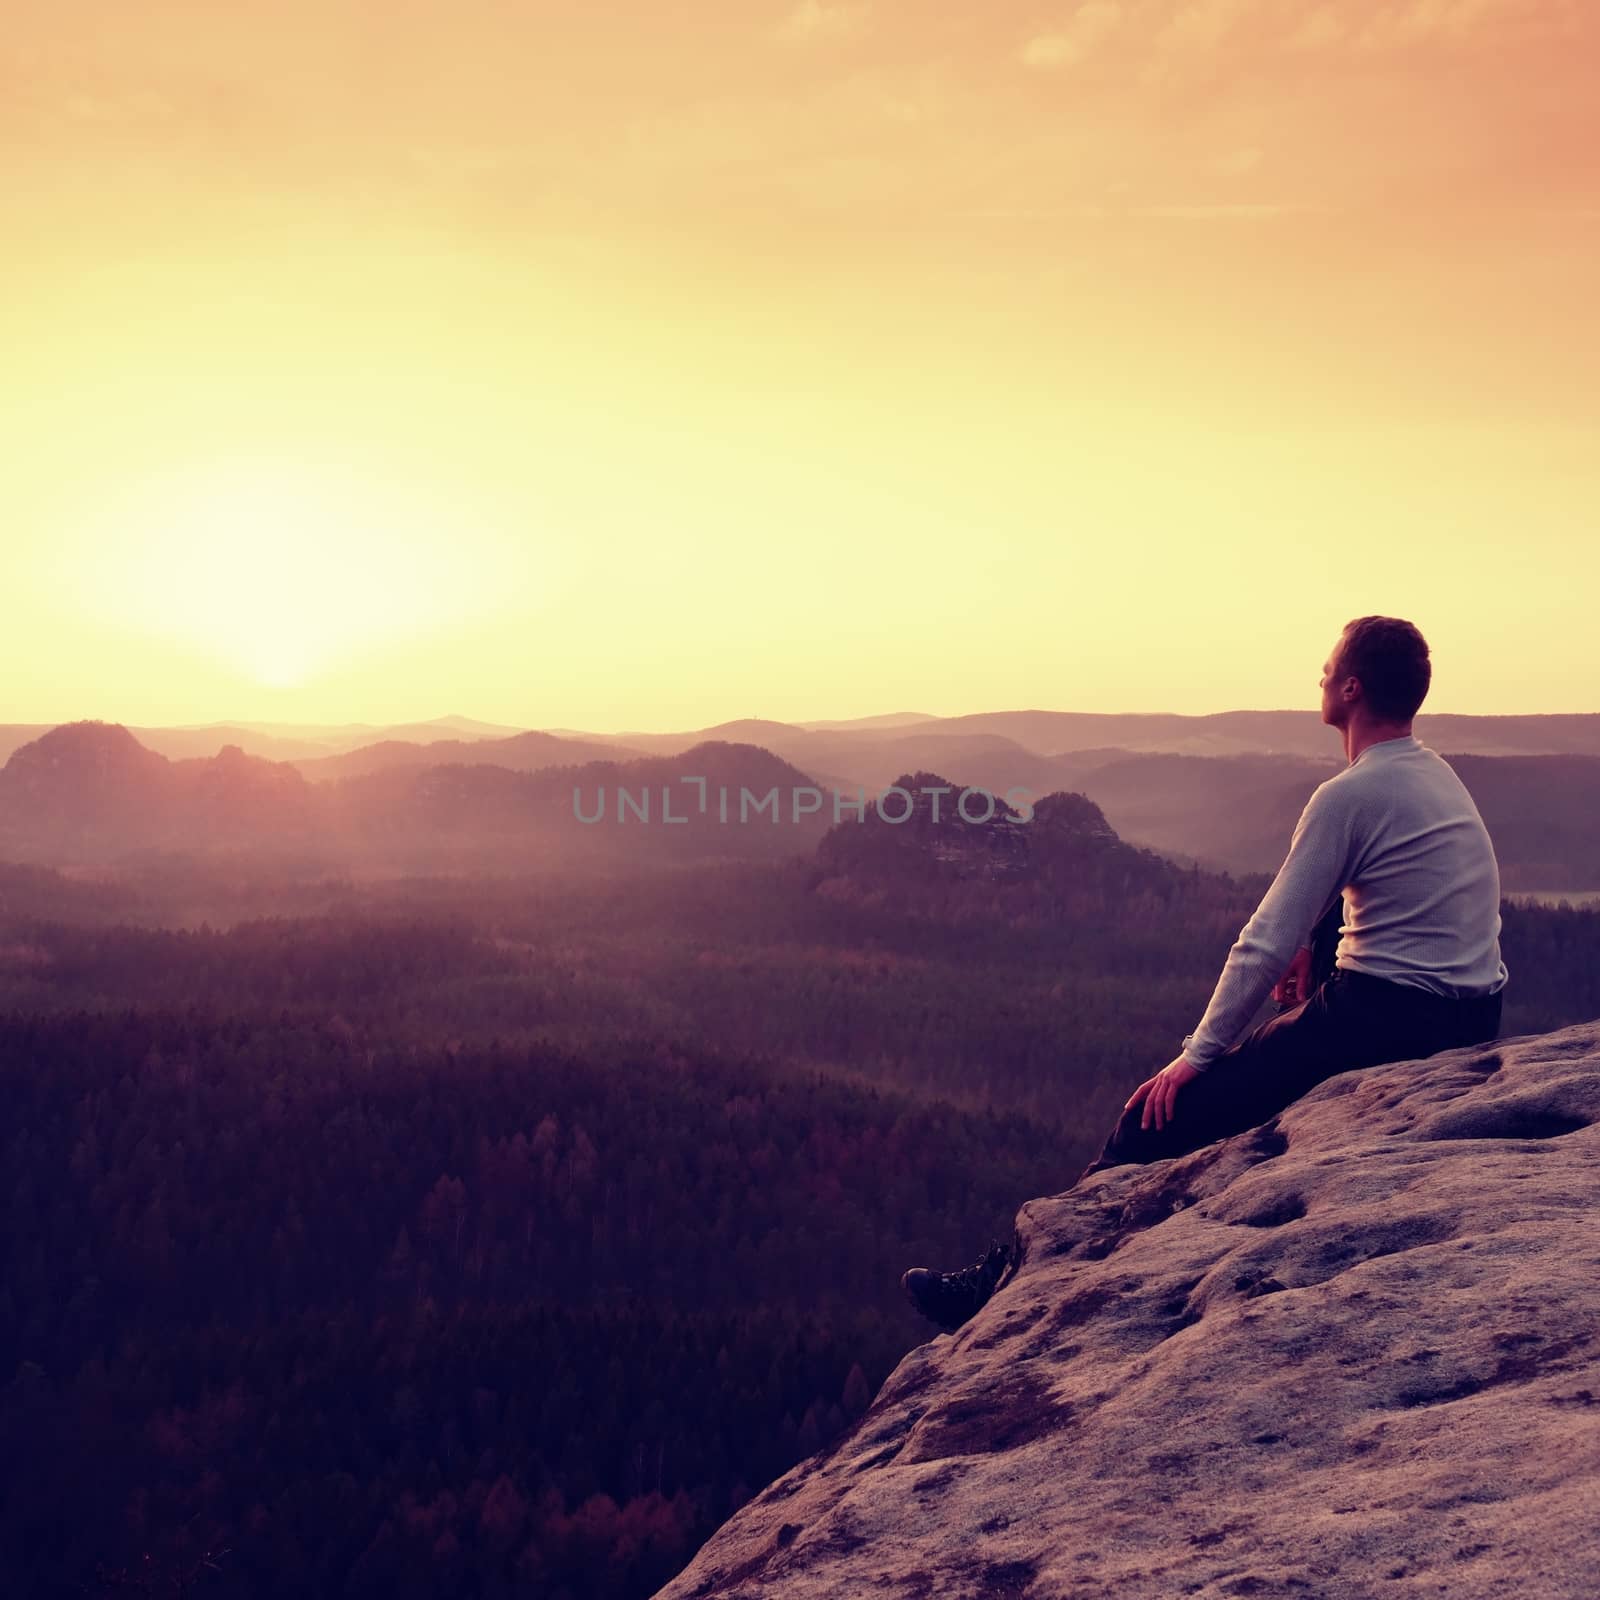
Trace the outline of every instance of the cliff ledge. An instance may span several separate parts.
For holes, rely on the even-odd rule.
[[[1016,1223],[1025,1253],[1018,1272],[971,1324],[909,1352],[853,1430],[770,1486],[722,1527],[659,1599],[883,1596],[903,1600],[987,1596],[1137,1600],[1226,1596],[1590,1600],[1600,1589],[1600,1021],[1334,1077],[1262,1127],[1173,1161],[1101,1172],[1068,1193],[1025,1204]]]

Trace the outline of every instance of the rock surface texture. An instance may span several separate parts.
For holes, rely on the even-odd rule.
[[[1065,1194],[1025,1204],[1017,1220],[1024,1260],[973,1322],[908,1353],[853,1431],[770,1486],[726,1524],[660,1597],[958,1597],[1225,1596],[1595,1600],[1600,1574],[1600,1022],[1348,1073],[1326,1081],[1264,1126],[1171,1161],[1102,1171]]]

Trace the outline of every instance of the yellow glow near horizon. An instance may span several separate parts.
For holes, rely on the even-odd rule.
[[[463,548],[448,509],[419,499],[416,485],[382,486],[351,470],[244,457],[183,466],[135,479],[106,501],[82,533],[81,602],[111,624],[189,649],[232,668],[256,684],[279,690],[300,687],[337,666],[495,611],[497,570],[450,554]]]
[[[1590,595],[1600,586],[1600,301],[1600,6],[1474,0],[1359,0],[1319,7],[1191,0],[1051,8],[688,0],[682,7],[399,6],[378,15],[366,0],[71,0],[18,8],[0,48],[0,174],[14,218],[0,260],[0,720],[400,722],[451,710],[505,725],[661,731],[756,715],[787,720],[1034,706],[1109,712],[1315,706],[1319,664],[1344,621],[1377,610],[1414,618],[1436,650],[1431,709],[1491,713],[1595,710],[1600,695]]]

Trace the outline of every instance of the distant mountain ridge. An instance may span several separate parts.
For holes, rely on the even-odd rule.
[[[173,761],[146,748],[122,725],[88,721],[60,726],[14,752],[0,771],[0,860],[109,862],[150,849],[190,852],[292,844],[332,865],[346,859],[399,861],[413,868],[471,870],[582,859],[628,861],[723,855],[761,858],[809,852],[831,821],[831,809],[800,812],[790,793],[815,788],[809,776],[762,748],[709,740],[678,756],[589,759],[523,771],[475,759],[407,761],[333,781],[313,783],[292,763],[268,761],[230,745],[214,756]],[[777,796],[776,808],[744,814],[738,795]],[[546,737],[521,735],[507,741],[523,759],[534,759],[518,741]],[[717,800],[724,789],[735,797],[725,815]],[[624,789],[633,809],[621,816]]]
[[[805,732],[774,723],[736,723],[728,731],[772,740],[714,738],[648,751],[530,731],[492,740],[380,741],[337,756],[277,762],[230,743],[214,755],[167,758],[120,725],[85,721],[55,728],[13,751],[0,773],[0,857],[56,862],[78,853],[98,861],[129,848],[194,849],[296,841],[331,858],[405,848],[419,865],[443,847],[463,869],[483,864],[491,837],[514,858],[532,860],[554,848],[644,860],[651,853],[803,854],[819,842],[831,824],[834,790],[846,805],[859,793],[870,803],[892,783],[919,775],[1036,807],[1049,795],[1083,798],[1126,845],[1213,870],[1272,873],[1283,859],[1296,818],[1313,789],[1345,764],[1328,728],[1320,755],[1250,752],[1220,757],[1096,747],[1046,757],[995,731],[949,732],[941,722],[878,733]],[[1491,829],[1506,890],[1572,894],[1600,888],[1600,755],[1483,756],[1446,750]],[[824,804],[775,833],[698,815],[635,837],[614,827],[572,829],[574,785],[633,785],[692,797],[695,779],[750,787],[821,788]]]
[[[794,822],[792,803],[780,798],[781,819],[766,813],[741,816],[738,793],[743,787],[760,796],[811,787],[809,777],[760,747],[709,740],[678,757],[610,758],[529,771],[514,770],[479,761],[404,767],[355,777],[328,786],[329,804],[342,827],[355,833],[378,828],[390,837],[412,835],[422,844],[480,844],[486,834],[508,844],[518,839],[558,840],[564,852],[609,851],[637,855],[713,852],[716,845],[735,846],[735,854],[797,854],[812,847],[832,818],[822,811]],[[734,797],[724,818],[717,799],[722,790]]]
[[[657,755],[676,754],[710,739],[759,744],[800,765],[849,775],[854,782],[870,767],[881,783],[919,763],[887,754],[889,743],[912,738],[1008,741],[1020,752],[1047,759],[1106,751],[1207,755],[1286,754],[1328,759],[1339,755],[1338,739],[1313,709],[1231,711],[1211,714],[1066,712],[1035,709],[985,712],[949,717],[910,712],[800,723],[754,718],[668,733],[608,732],[567,728],[519,729],[454,715],[423,722],[395,725],[327,725],[254,722],[132,730],[147,747],[173,757],[215,754],[225,743],[275,759],[310,760],[345,754],[393,740],[418,745],[447,740],[507,739],[524,733]],[[1600,754],[1600,713],[1477,715],[1423,712],[1416,718],[1416,734],[1435,749],[1477,755]],[[0,724],[0,761],[49,730],[54,724]]]
[[[147,748],[173,759],[214,755],[230,743],[250,754],[277,760],[296,760],[330,756],[386,740],[417,742],[444,738],[471,739],[508,737],[522,730],[451,715],[431,721],[394,725],[343,724],[335,725],[241,722],[174,726],[129,726],[129,730]],[[0,765],[20,746],[34,741],[62,723],[0,724]]]
[[[975,736],[1004,739],[1035,755],[1060,756],[1113,747],[1124,751],[1208,755],[1287,753],[1322,758],[1340,753],[1337,733],[1322,723],[1318,710],[1242,710],[1200,715],[1168,713],[1105,713],[1028,710],[984,712],[951,717],[927,717],[899,726],[873,727],[870,719],[835,726],[746,719],[683,732],[609,734],[563,730],[571,736],[623,742],[662,754],[712,736],[761,742],[795,760],[802,751],[842,769],[850,764],[839,753],[894,737]],[[1486,754],[1600,754],[1600,713],[1485,715],[1421,712],[1415,720],[1416,735],[1435,749]]]
[[[502,736],[420,742],[391,738],[335,755],[299,759],[296,764],[305,776],[316,781],[330,781],[399,767],[447,764],[479,764],[501,766],[514,771],[534,771],[556,766],[580,764],[587,761],[625,759],[643,754],[625,747],[532,731]]]

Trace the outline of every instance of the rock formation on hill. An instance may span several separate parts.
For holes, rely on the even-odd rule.
[[[1175,873],[1172,864],[1119,838],[1098,806],[1081,794],[1060,792],[1010,805],[981,789],[964,794],[962,786],[931,770],[901,774],[894,782],[899,794],[829,828],[816,851],[821,874],[872,886],[895,885],[916,890],[955,880],[1019,881],[1046,884],[1059,879],[1077,887],[1114,881],[1120,891],[1169,881]]]
[[[1335,1076],[1261,1127],[1172,1161],[1104,1170],[1066,1193],[1025,1204],[1017,1220],[1023,1263],[974,1321],[907,1354],[853,1431],[770,1486],[719,1531],[660,1600],[844,1597],[1268,1597],[1590,1600],[1600,1583],[1600,1021]]]

